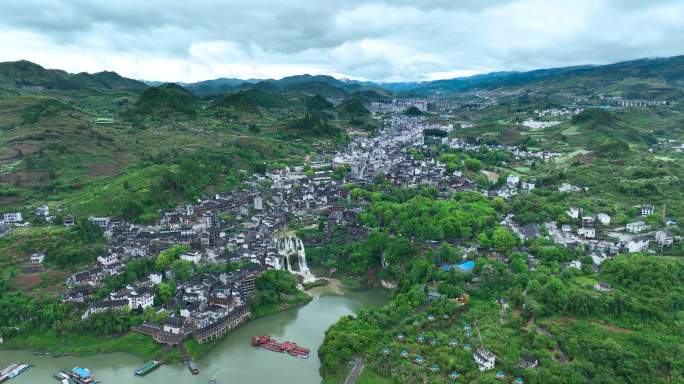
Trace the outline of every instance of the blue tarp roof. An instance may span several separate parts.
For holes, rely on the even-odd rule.
[[[72,372],[82,378],[85,378],[90,377],[90,371],[87,369],[79,367],[76,367],[72,369]]]
[[[441,265],[441,267],[444,271],[448,271],[453,268],[455,268],[462,272],[470,272],[474,269],[475,265],[475,262],[471,260],[456,264],[445,264]]]

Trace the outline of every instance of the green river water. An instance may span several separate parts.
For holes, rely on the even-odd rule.
[[[114,353],[80,357],[74,356],[55,358],[48,356],[35,356],[30,351],[0,351],[0,368],[18,360],[35,365],[18,377],[6,382],[10,384],[29,384],[58,383],[52,376],[56,371],[77,366],[89,368],[103,384],[136,383],[163,384],[206,383],[214,377],[219,384],[248,384],[257,383],[310,384],[322,382],[318,370],[320,365],[317,355],[317,350],[323,339],[325,330],[342,316],[355,313],[363,307],[384,304],[387,300],[386,292],[379,290],[356,292],[344,291],[340,294],[332,287],[318,287],[310,291],[314,299],[305,306],[251,321],[226,336],[220,345],[196,362],[201,373],[193,376],[182,363],[163,366],[143,377],[134,376],[133,371],[145,362],[136,356],[124,353]],[[270,335],[281,341],[293,341],[312,350],[310,359],[302,359],[283,354],[253,348],[249,343],[253,335]]]

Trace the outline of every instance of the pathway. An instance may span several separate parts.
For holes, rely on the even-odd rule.
[[[345,384],[355,384],[363,370],[365,366],[364,360],[361,358],[356,358],[355,360],[355,364],[345,382]]]

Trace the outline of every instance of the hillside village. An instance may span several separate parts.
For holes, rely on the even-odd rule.
[[[294,249],[283,250],[279,242],[289,228],[315,225],[322,217],[327,231],[339,225],[352,228],[359,241],[367,236],[368,228],[358,225],[356,218],[363,208],[351,200],[350,186],[369,187],[378,176],[396,186],[415,189],[425,187],[435,188],[443,200],[460,191],[478,192],[489,198],[509,199],[536,189],[535,179],[511,174],[496,189],[480,188],[462,168],[451,171],[433,148],[436,143],[452,150],[467,152],[504,151],[521,165],[550,161],[563,155],[557,152],[525,150],[513,145],[474,143],[446,135],[454,130],[453,126],[428,121],[425,117],[405,116],[406,103],[374,103],[371,109],[384,127],[373,137],[356,137],[340,152],[321,153],[308,163],[251,175],[245,189],[229,193],[217,193],[162,212],[155,225],[134,224],[108,217],[88,217],[91,223],[101,228],[107,240],[107,253],[97,257],[97,263],[68,277],[61,301],[81,303],[85,309],[81,316],[84,320],[97,313],[129,309],[145,310],[149,308],[168,315],[160,322],[146,322],[134,329],[161,343],[175,344],[190,336],[201,344],[221,336],[251,318],[249,303],[255,288],[254,281],[264,270],[285,268],[305,278],[309,272],[283,258],[284,254]],[[642,252],[657,253],[681,239],[670,232],[677,222],[666,221],[658,225],[646,224],[659,208],[644,201],[635,220],[623,226],[612,225],[610,215],[600,212],[587,212],[569,205],[562,225],[556,222],[517,224],[515,214],[508,215],[499,222],[518,237],[521,243],[545,236],[561,247],[582,247],[592,260],[591,268],[596,272],[605,260],[622,253]],[[99,300],[93,299],[104,280],[123,273],[127,262],[142,258],[152,258],[179,245],[187,247],[177,257],[195,266],[241,264],[240,269],[230,272],[209,272],[177,286],[173,300],[164,306],[155,305],[155,286],[175,277],[173,271],[156,272]],[[6,233],[14,226],[30,225],[23,219],[28,213],[15,211],[2,214]],[[480,347],[473,355],[481,370],[494,368],[494,354]],[[557,187],[559,192],[571,194],[590,193],[585,187],[561,183]],[[32,214],[49,224],[54,219],[47,205],[40,205]],[[43,250],[37,249],[27,262],[39,271],[45,257]],[[577,258],[563,267],[579,269],[584,265]],[[62,221],[64,226],[72,226],[77,219],[66,214]],[[528,254],[529,269],[533,271],[538,261]],[[610,283],[598,282],[595,289],[610,290]],[[425,108],[429,103],[414,100],[409,103]],[[539,114],[562,115],[566,113],[550,111]]]

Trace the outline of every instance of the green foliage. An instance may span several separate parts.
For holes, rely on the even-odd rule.
[[[423,134],[424,132],[424,136],[437,137],[447,137],[447,132],[443,130],[434,128],[430,128],[428,129],[424,129]]]
[[[411,106],[404,111],[404,114],[408,116],[419,116],[423,115],[423,113],[420,109],[415,106]]]
[[[482,169],[483,165],[481,161],[477,159],[476,159],[469,158],[464,161],[465,168],[469,170],[469,171],[476,172]]]
[[[479,194],[471,193],[459,193],[451,200],[437,200],[423,196],[416,196],[403,203],[396,203],[388,201],[382,201],[372,204],[368,211],[358,215],[358,220],[363,224],[375,227],[382,226],[405,237],[415,237],[425,240],[438,240],[460,238],[471,238],[473,234],[492,224],[495,220],[495,213],[488,201]]]
[[[282,309],[291,307],[305,303],[311,300],[311,297],[297,288],[297,281],[296,277],[287,271],[281,270],[268,270],[260,275],[255,281],[257,293],[251,300],[251,309],[255,317],[259,317],[274,313]]]
[[[315,136],[337,136],[341,134],[340,130],[329,122],[326,118],[319,114],[315,113],[307,113],[302,117],[294,119],[287,123],[286,128],[291,134],[295,134]]]
[[[192,262],[186,260],[176,259],[171,264],[171,269],[174,273],[175,277],[180,281],[187,281],[192,273],[193,267]]]
[[[30,106],[22,111],[23,124],[35,124],[44,118],[53,117],[63,112],[74,111],[74,109],[68,105],[58,100],[46,98],[40,102]]]
[[[355,97],[351,97],[343,100],[336,108],[340,113],[346,116],[361,117],[370,115],[370,113],[364,105],[362,101]]]
[[[498,227],[493,231],[491,240],[493,248],[500,252],[507,253],[517,244],[518,240],[509,230],[503,227]]]
[[[572,122],[575,124],[584,124],[594,126],[606,125],[610,125],[615,124],[617,120],[616,116],[609,112],[604,109],[598,108],[587,108],[578,114],[572,117]]]
[[[297,279],[290,273],[283,270],[268,270],[259,276],[256,280],[256,287],[260,294],[262,303],[271,304],[276,303],[279,299],[279,295],[290,295],[297,292]]]
[[[105,253],[104,242],[100,228],[85,220],[78,220],[74,226],[68,229],[64,228],[37,228],[19,232],[0,239],[0,247],[11,248],[24,257],[36,252],[44,251],[46,255],[44,264],[64,269],[93,262],[97,256]]]
[[[308,110],[313,112],[320,111],[329,110],[333,108],[333,104],[323,97],[317,94],[306,100],[306,106]]]
[[[176,84],[169,83],[158,87],[151,87],[144,91],[132,108],[127,113],[127,117],[134,120],[147,118],[164,119],[175,117],[193,118],[197,116],[197,103],[191,93]]]
[[[160,283],[155,286],[155,306],[159,305],[160,306],[165,305],[171,302],[176,292],[176,286],[175,282],[171,281],[166,283]]]
[[[155,267],[158,271],[162,271],[168,268],[178,259],[180,255],[189,250],[189,247],[186,245],[176,245],[159,253],[155,259]]]
[[[598,156],[605,158],[611,159],[620,158],[628,155],[629,151],[629,145],[623,141],[619,140],[611,139],[606,139],[602,141],[597,143],[592,149],[596,152]]]
[[[211,108],[223,114],[225,111],[244,112],[254,113],[259,112],[259,108],[269,109],[282,108],[289,106],[288,100],[281,96],[258,89],[254,88],[244,90],[227,95],[215,103]]]

